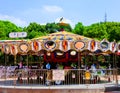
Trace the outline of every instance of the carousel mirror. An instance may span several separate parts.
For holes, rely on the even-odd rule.
[[[28,50],[28,44],[26,43],[21,43],[19,46],[21,52],[27,52]]]
[[[51,41],[48,41],[45,43],[45,47],[48,49],[54,49],[56,45],[55,42]]]
[[[78,49],[83,49],[85,47],[85,43],[81,41],[77,41],[76,43],[75,41],[75,48]]]
[[[104,42],[106,41],[100,43],[101,50],[102,49],[107,50],[108,48],[108,42]]]

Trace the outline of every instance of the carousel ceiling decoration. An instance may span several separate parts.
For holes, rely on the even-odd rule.
[[[119,42],[117,47],[118,51],[120,51],[120,44]]]
[[[30,49],[30,45],[26,42],[22,42],[18,45],[18,49],[20,53],[27,53]]]
[[[7,54],[17,55],[18,53],[25,54],[29,53],[31,50],[32,52],[30,53],[33,53],[33,52],[37,54],[39,52],[43,50],[45,50],[49,52],[52,52],[56,50],[59,50],[63,52],[66,52],[70,50],[75,50],[77,52],[81,52],[85,50],[89,50],[88,51],[96,53],[96,51],[100,50],[102,52],[107,52],[111,53],[120,52],[120,43],[117,44],[116,42],[110,42],[105,39],[104,39],[101,41],[96,40],[79,35],[64,31],[60,31],[62,32],[58,32],[50,34],[46,36],[38,37],[40,38],[34,38],[30,40],[2,40],[0,41],[0,45],[1,51]],[[72,54],[75,55],[75,52],[70,53]],[[58,54],[60,54],[59,52]]]
[[[70,53],[70,55],[75,56],[77,53],[77,51],[73,50],[71,50]]]
[[[61,56],[65,53],[61,51],[60,51],[56,51],[56,55],[59,56]]]
[[[32,50],[35,52],[37,52],[41,50],[41,43],[39,41],[35,40],[31,43]]]
[[[10,53],[13,55],[17,55],[18,51],[17,46],[18,45],[12,44],[10,46]]]
[[[87,40],[91,39],[80,35],[79,35],[68,32],[64,31],[60,31],[62,32],[58,32],[47,35],[49,36],[44,36],[37,38],[32,39],[35,40],[41,40],[46,41],[47,40],[58,41],[61,40],[59,41],[65,40],[69,41],[82,40]]]
[[[61,51],[65,51],[65,52],[69,50],[70,48],[70,42],[66,40],[62,40],[64,41],[60,41],[60,45],[59,48]]]
[[[115,54],[120,55],[120,41],[117,45],[117,53]]]
[[[5,44],[4,47],[4,52],[7,54],[11,53],[10,52],[10,46],[7,44]]]
[[[88,46],[88,50],[90,50],[92,52],[96,51],[97,49],[98,42],[94,40],[90,40]]]
[[[110,51],[109,50],[109,46],[110,48],[109,43],[106,39],[103,39],[100,43],[100,49],[104,52]]]
[[[114,40],[114,42],[111,42],[110,45],[110,51],[114,53],[116,52],[117,48],[117,44]]]
[[[78,50],[76,51],[80,51],[84,50],[86,45],[85,42],[81,41],[77,41],[74,43],[74,47]]]
[[[44,44],[45,48],[49,51],[51,51],[55,49],[56,45],[56,43],[54,41],[50,40],[48,42],[47,40]]]

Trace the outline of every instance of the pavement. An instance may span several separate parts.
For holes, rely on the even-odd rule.
[[[72,91],[75,90],[86,91],[86,90],[90,91],[97,90],[95,91],[99,90],[100,92],[97,93],[120,93],[120,81],[118,81],[118,86],[114,85],[110,83],[100,84],[87,84],[73,85],[52,85],[48,86],[35,84],[24,84],[26,85],[22,84],[18,84],[14,85],[13,80],[9,80],[5,81],[4,80],[0,80],[0,88],[7,89],[19,89],[26,90],[24,89],[29,90],[31,89],[36,90],[40,90],[38,89],[47,90],[68,90]],[[94,92],[89,92],[90,93],[96,93]],[[88,92],[82,92],[85,93],[86,93]],[[76,91],[75,93],[77,93]],[[81,93],[83,93],[81,92],[79,92]]]

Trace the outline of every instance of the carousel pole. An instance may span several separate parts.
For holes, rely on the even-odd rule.
[[[27,69],[28,67],[28,62],[29,54],[27,54]]]
[[[81,56],[80,58],[81,54],[79,50],[78,53],[78,74],[79,80],[78,78],[79,82],[79,85],[81,83],[80,79],[81,81],[81,72],[80,67],[81,69],[81,62],[80,64],[81,60]]]
[[[5,80],[5,84],[6,82],[6,76],[7,68],[6,67],[7,55],[8,54],[4,53],[5,59],[4,57],[5,65],[5,70],[4,68],[5,72],[4,70]]]
[[[14,65],[16,65],[16,55],[14,55]]]
[[[5,64],[5,69],[6,67],[7,56],[4,52],[4,55],[5,59],[4,57]]]
[[[114,76],[115,70],[114,72],[115,67],[114,60],[114,53],[112,53],[113,59],[112,58],[113,64],[113,79],[114,81]]]
[[[81,54],[79,50],[78,53],[78,69],[82,68],[81,67],[81,62],[80,64],[81,60],[81,56],[80,58]]]
[[[113,66],[114,72],[113,70],[114,73],[113,80],[115,80],[116,72],[116,64],[115,59],[116,61],[115,56],[115,54],[113,52]]]
[[[115,64],[115,73],[116,83],[118,87],[118,76],[117,78],[118,74],[117,69],[116,58],[116,54],[114,54],[115,56],[115,62],[114,60]]]

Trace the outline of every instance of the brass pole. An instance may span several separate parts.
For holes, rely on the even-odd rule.
[[[29,55],[27,53],[27,68],[29,66],[28,63],[28,59]]]
[[[113,56],[113,79],[114,81],[115,72],[114,69],[115,71],[115,67],[114,58],[114,53]]]
[[[78,51],[78,69],[82,68],[81,67],[81,53],[82,52]]]
[[[5,84],[6,82],[6,74],[7,70],[6,65],[7,58],[7,54],[4,53],[5,59],[5,69],[4,73],[5,77]]]
[[[117,78],[118,74],[118,73],[116,61],[116,54],[114,54],[115,56],[115,69],[116,75],[115,74],[116,78],[115,76],[116,79],[116,83],[118,87],[118,76]]]
[[[16,65],[16,55],[14,55],[14,65]]]
[[[80,79],[81,81],[81,69],[80,71],[81,65],[81,54],[79,50],[78,52],[78,70],[79,68],[78,74],[79,80],[78,78],[79,81],[79,85],[81,83]]]

